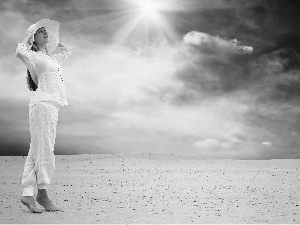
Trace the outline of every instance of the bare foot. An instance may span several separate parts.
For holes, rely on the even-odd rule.
[[[35,202],[33,196],[22,196],[21,198],[21,202],[25,205],[34,213],[42,213],[42,211],[36,208]]]
[[[60,209],[54,206],[49,199],[47,194],[46,189],[39,189],[38,192],[38,194],[36,198],[36,201],[41,205],[48,211],[54,212],[55,211],[60,211]]]

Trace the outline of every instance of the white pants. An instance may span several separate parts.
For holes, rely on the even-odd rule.
[[[24,170],[22,178],[23,194],[22,196],[33,196],[34,190],[36,184],[38,189],[46,189],[46,185],[50,184],[54,173],[55,166],[55,162],[54,147],[56,135],[56,127],[58,119],[58,113],[60,106],[54,104],[50,102],[41,102],[29,108],[29,117],[31,140],[29,152],[25,163]]]

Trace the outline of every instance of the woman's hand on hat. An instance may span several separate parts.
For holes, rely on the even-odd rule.
[[[30,35],[26,36],[22,42],[24,44],[28,46],[31,45],[30,41],[32,37],[33,34],[28,34]]]
[[[67,47],[64,43],[60,42],[59,42],[57,47],[60,47],[58,48],[63,47]]]

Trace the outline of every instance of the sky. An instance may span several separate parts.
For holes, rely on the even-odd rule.
[[[0,155],[28,155],[30,140],[28,103],[34,92],[28,89],[26,81],[26,66],[14,55],[18,43],[23,41],[27,27],[41,19],[51,19],[60,22],[60,41],[72,46],[73,53],[63,65],[63,74],[69,106],[60,107],[54,154],[71,154],[149,153],[195,155],[205,158],[222,159],[245,159],[249,160],[288,159],[300,158],[300,17],[300,4],[295,0],[144,0],[79,0],[59,1],[5,0],[0,3],[1,38],[0,43]]]

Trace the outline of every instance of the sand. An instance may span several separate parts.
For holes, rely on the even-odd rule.
[[[26,157],[14,156],[0,157],[0,223],[94,223],[256,223],[300,223],[300,160],[296,159],[268,160],[225,160],[203,159],[190,156],[147,154],[101,154],[93,155],[56,156],[56,166],[54,179],[48,189],[48,193],[53,203],[64,210],[63,212],[48,212],[43,209],[43,213],[39,214],[34,214],[25,206],[20,203],[22,188],[20,183]],[[39,204],[37,208],[43,208]]]

